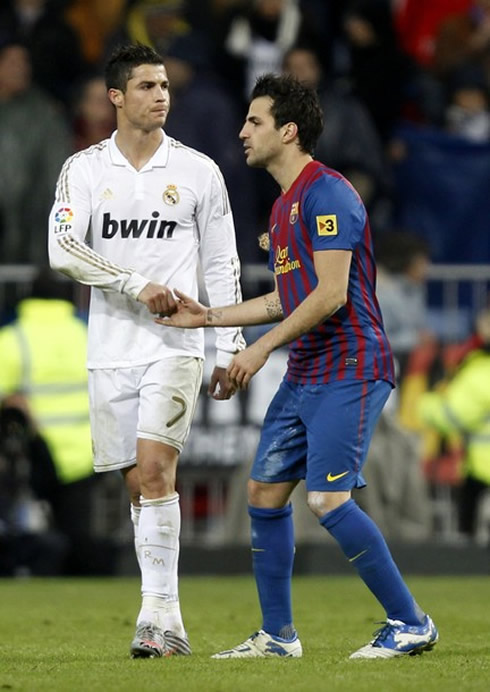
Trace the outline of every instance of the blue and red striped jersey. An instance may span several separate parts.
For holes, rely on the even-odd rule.
[[[369,222],[364,204],[350,183],[339,173],[314,160],[306,166],[288,191],[277,199],[272,209],[269,230],[270,241],[269,266],[276,276],[283,311],[285,318],[312,292],[318,282],[314,266],[314,252],[340,249],[352,251],[352,256],[346,304],[322,323],[289,344],[287,380],[303,384],[325,383],[333,379],[382,379],[394,384],[393,359],[375,292],[376,272]]]

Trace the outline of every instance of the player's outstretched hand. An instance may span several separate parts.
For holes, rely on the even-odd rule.
[[[174,293],[178,299],[176,303],[176,311],[167,314],[163,313],[154,321],[164,326],[184,328],[196,328],[206,326],[207,307],[203,305],[179,291],[175,288]]]
[[[165,315],[172,315],[177,309],[177,302],[174,297],[171,290],[167,287],[163,285],[151,282],[149,282],[138,295],[137,300],[145,305],[152,314]]]

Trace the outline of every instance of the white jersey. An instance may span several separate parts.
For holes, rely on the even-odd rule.
[[[225,305],[240,302],[241,293],[239,281],[240,267],[237,255],[233,219],[223,178],[216,164],[208,157],[163,134],[162,144],[144,167],[138,171],[128,162],[116,145],[114,132],[111,138],[71,156],[65,163],[59,177],[49,224],[49,252],[51,266],[84,284],[92,286],[89,319],[88,368],[107,368],[137,366],[175,355],[204,356],[203,329],[189,330],[162,327],[154,323],[154,317],[144,305],[136,301],[138,294],[151,281],[181,290],[194,298],[198,298],[198,271],[202,272],[204,283],[211,305]],[[234,353],[245,345],[239,328],[220,328],[216,330],[217,365],[226,367]]]

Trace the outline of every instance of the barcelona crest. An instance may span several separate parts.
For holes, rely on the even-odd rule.
[[[298,219],[299,213],[299,202],[294,202],[291,207],[290,215],[289,220],[290,224],[295,224]]]

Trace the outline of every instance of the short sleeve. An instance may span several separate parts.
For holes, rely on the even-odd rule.
[[[367,215],[364,205],[358,194],[345,179],[322,176],[313,183],[306,193],[303,205],[303,218],[312,242],[313,251],[335,249],[354,250],[361,240],[366,225]]]

